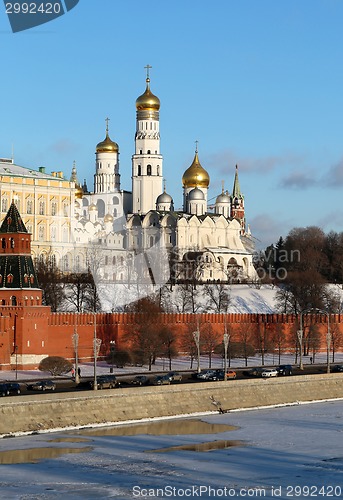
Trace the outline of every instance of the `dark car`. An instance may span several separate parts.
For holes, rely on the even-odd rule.
[[[292,366],[290,365],[281,365],[276,368],[277,372],[278,370],[278,375],[281,376],[288,376],[292,375],[293,371],[292,370]]]
[[[156,385],[170,385],[171,382],[170,381],[169,377],[165,375],[166,376],[156,376],[153,380],[153,384]]]
[[[107,388],[111,389],[116,387],[120,385],[115,375],[99,375],[97,378],[97,388],[101,390],[101,389],[105,389]],[[94,388],[94,380],[91,380],[90,383],[91,388]]]
[[[168,372],[166,376],[169,377],[170,381],[173,382],[181,382],[182,380],[182,376],[179,372],[171,371],[172,372]]]
[[[147,385],[151,382],[150,381],[148,377],[144,375],[138,375],[136,376],[129,382],[133,385],[139,385],[137,386]]]
[[[332,372],[340,373],[343,372],[343,365],[336,365],[332,368]]]
[[[2,397],[7,396],[9,395],[9,391],[6,383],[0,383],[0,396]]]
[[[56,388],[56,383],[51,380],[40,380],[42,381],[37,381],[33,383],[29,384],[27,384],[27,389],[30,390],[44,391],[49,390],[54,391]]]
[[[21,388],[19,383],[15,382],[6,382],[7,388],[8,388],[9,394],[14,394],[19,395],[21,392]]]
[[[243,375],[245,376],[256,377],[262,377],[262,374],[263,368],[257,367],[257,368],[255,367],[248,371],[243,371]]]

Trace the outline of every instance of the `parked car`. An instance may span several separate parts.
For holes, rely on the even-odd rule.
[[[261,377],[262,375],[263,368],[259,367],[255,367],[250,370],[246,371],[243,371],[243,375],[247,376],[256,377]]]
[[[339,373],[343,372],[343,365],[337,365],[333,366],[333,367],[331,371],[334,372],[339,372]]]
[[[21,392],[21,388],[19,383],[15,382],[6,382],[7,388],[9,392],[9,394],[14,394],[19,395]]]
[[[33,383],[27,384],[27,389],[30,390],[44,391],[49,390],[53,391],[56,389],[56,385],[54,381],[50,380],[40,380],[42,381],[37,381]]]
[[[278,371],[275,369],[263,369],[261,373],[262,378],[278,377]]]
[[[277,370],[279,375],[284,376],[288,376],[292,375],[292,366],[290,365],[281,365],[275,369]]]
[[[164,375],[165,376],[156,376],[153,380],[153,384],[156,385],[170,385],[170,380],[168,376]]]
[[[97,377],[97,387],[99,390],[108,388],[111,389],[116,387],[120,385],[115,375],[100,375],[98,376]],[[94,388],[94,380],[90,380],[89,384],[92,389]]]
[[[232,379],[236,379],[237,375],[235,371],[233,370],[229,370],[226,372],[227,380]],[[218,373],[218,380],[224,380],[225,378],[225,374],[224,370],[223,370]]]
[[[151,382],[150,381],[148,377],[144,375],[138,375],[136,376],[129,382],[133,385],[139,385],[137,386],[147,385]]]
[[[172,371],[168,373],[167,374],[168,378],[169,376],[170,382],[181,382],[182,380],[182,375],[178,372]]]
[[[9,391],[6,383],[0,383],[0,396],[3,397],[7,396],[9,395]]]
[[[201,372],[197,374],[197,378],[201,380],[208,380],[212,377],[215,376],[215,370],[201,370]],[[212,379],[213,381],[213,378]]]

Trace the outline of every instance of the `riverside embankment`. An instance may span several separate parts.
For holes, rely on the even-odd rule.
[[[224,410],[233,410],[275,405],[343,398],[343,374],[324,374],[322,375],[308,375],[269,379],[239,380],[224,382],[213,382],[164,386],[157,386],[133,388],[120,388],[112,390],[43,394],[2,398],[0,406],[0,435],[33,432],[64,428],[114,423],[171,416],[210,412],[216,409],[211,401],[212,397],[219,402]]]

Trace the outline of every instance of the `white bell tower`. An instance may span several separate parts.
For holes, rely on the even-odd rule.
[[[136,123],[135,146],[135,153],[132,158],[132,195],[133,213],[138,213],[145,214],[151,210],[156,210],[156,201],[162,190],[163,179],[162,166],[163,159],[160,153],[160,142],[159,119],[160,100],[150,90],[150,84],[149,71],[151,66],[147,64],[146,90],[136,101]]]

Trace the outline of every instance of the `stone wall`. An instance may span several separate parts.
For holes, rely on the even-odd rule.
[[[107,390],[95,392],[42,394],[22,397],[9,397],[1,399],[0,412],[0,434],[5,435],[21,432],[32,432],[58,428],[85,426],[171,416],[210,412],[216,410],[210,399],[212,397],[221,402],[222,408],[226,410],[329,399],[343,398],[343,374],[325,374],[323,375],[307,375],[270,379],[239,380],[224,382],[213,382],[164,386],[158,386]]]

